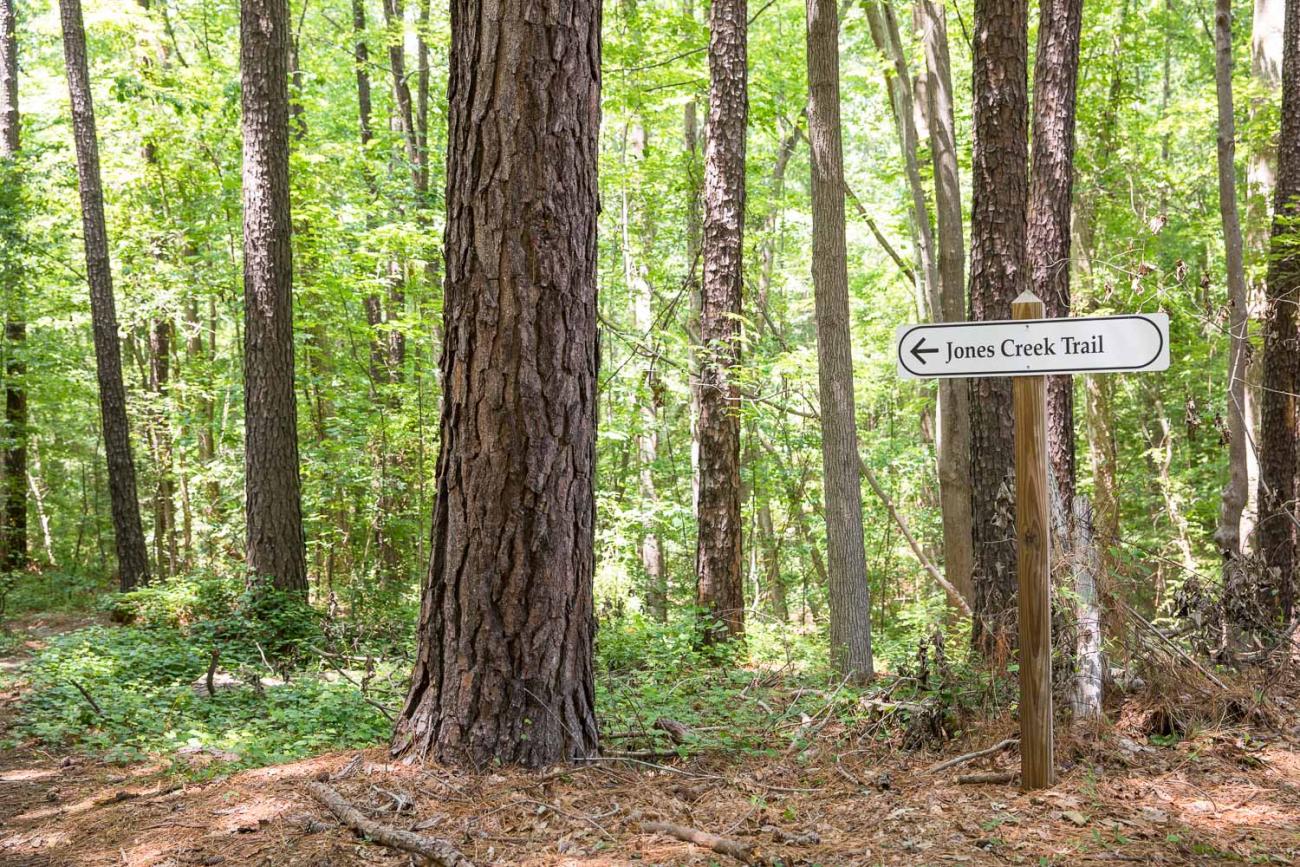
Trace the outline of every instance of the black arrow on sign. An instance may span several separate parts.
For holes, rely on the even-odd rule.
[[[940,350],[934,347],[928,348],[923,348],[925,344],[925,339],[923,336],[914,347],[910,351],[920,364],[927,364],[924,354],[938,353]]]

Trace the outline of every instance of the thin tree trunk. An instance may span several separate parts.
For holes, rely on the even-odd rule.
[[[596,248],[600,41],[600,5],[593,0],[563,0],[542,24],[525,0],[505,0],[489,10],[473,0],[453,0],[452,9],[443,374],[445,386],[432,534],[433,556],[423,591],[417,660],[408,697],[395,729],[393,752],[410,759],[432,759],[486,769],[496,762],[536,767],[588,757],[598,752],[592,655],[595,624],[593,609],[595,430],[597,409]],[[536,130],[565,131],[539,137]]]
[[[1216,83],[1218,110],[1217,162],[1219,205],[1224,237],[1229,307],[1229,350],[1227,396],[1227,412],[1229,439],[1229,479],[1222,493],[1219,525],[1215,533],[1215,540],[1223,557],[1230,560],[1241,555],[1241,519],[1249,497],[1248,436],[1245,413],[1246,389],[1248,302],[1243,256],[1243,242],[1236,197],[1235,130],[1232,83],[1232,17],[1231,0],[1215,0]]]
[[[812,169],[812,269],[816,321],[830,609],[830,656],[833,667],[855,682],[867,682],[873,677],[870,620],[871,609],[863,533],[861,487],[856,427],[845,228],[845,207],[839,85],[839,27],[835,0],[808,0],[806,8],[809,97],[809,134]],[[929,222],[922,210],[920,219]]]
[[[1249,102],[1250,124],[1271,123],[1269,104],[1276,95],[1281,81],[1285,0],[1255,0],[1252,21],[1251,46],[1251,71],[1255,96]],[[1256,262],[1265,261],[1269,247],[1271,200],[1274,190],[1277,166],[1277,141],[1271,134],[1267,136],[1252,135],[1247,167],[1244,237],[1247,258]],[[1248,352],[1244,396],[1245,425],[1257,444],[1261,420],[1261,400],[1263,380],[1263,352]],[[1256,550],[1255,530],[1259,513],[1258,493],[1259,489],[1260,457],[1256,448],[1247,446],[1248,501],[1240,523],[1240,537],[1244,544]],[[1266,281],[1258,278],[1248,286],[1248,319],[1263,322],[1266,306]]]
[[[47,488],[44,481],[44,475],[36,442],[33,439],[31,451],[32,458],[31,469],[27,474],[27,481],[36,510],[39,525],[41,529],[43,546],[45,552],[47,564],[52,567],[58,565],[54,551],[49,516],[45,503]]]
[[[892,65],[893,73],[887,76],[900,148],[912,201],[912,213],[920,267],[918,275],[921,282],[918,287],[931,317],[938,321],[942,302],[939,293],[940,279],[924,185],[920,174],[918,154],[919,146],[912,92],[912,79],[893,8],[876,0],[869,0],[866,6],[873,41],[885,62]]]
[[[1264,372],[1260,445],[1261,457],[1259,535],[1259,549],[1270,572],[1260,596],[1282,623],[1289,623],[1293,612],[1295,573],[1296,392],[1298,387],[1296,305],[1300,300],[1300,234],[1295,225],[1300,216],[1300,2],[1290,0],[1286,3],[1282,79],[1282,105],[1273,226],[1267,282],[1268,304],[1264,322]]]
[[[1027,231],[1027,262],[1033,291],[1044,301],[1047,317],[1070,316],[1071,214],[1076,117],[1076,101],[1083,0],[1040,0],[1039,30],[1035,67],[1032,148]],[[1072,525],[1076,480],[1073,384],[1071,376],[1055,376],[1048,379],[1049,454],[1053,475],[1068,524]]]
[[[935,186],[935,202],[940,298],[939,316],[947,323],[966,320],[964,225],[958,164],[949,53],[944,8],[939,0],[918,0],[922,21],[921,32],[927,67],[926,104]],[[972,539],[969,390],[967,382],[942,378],[938,384],[939,437],[937,447],[941,505],[943,522],[944,570],[949,579],[969,605],[973,602],[972,569]]]
[[[59,0],[65,58],[71,103],[82,211],[87,277],[89,287],[104,444],[121,588],[128,591],[149,581],[148,555],[141,523],[125,393],[99,168],[99,158],[80,0]]]
[[[970,316],[971,320],[1009,320],[1011,302],[1026,288],[1027,60],[1027,0],[976,0],[974,20],[973,77],[974,147],[972,165],[973,196],[971,238]],[[973,538],[974,550],[974,645],[988,653],[1001,644],[1013,644],[1017,562],[1012,501],[1014,473],[1010,383],[1005,377],[970,380]]]
[[[705,159],[701,325],[701,353],[699,436],[700,483],[697,507],[698,539],[696,572],[698,601],[721,628],[721,634],[711,628],[706,633],[709,639],[742,634],[744,613],[742,559],[741,489],[739,465],[739,392],[730,371],[739,362],[745,201],[745,138],[747,123],[746,0],[715,0],[711,7],[709,57],[711,92]]]
[[[150,424],[157,475],[154,500],[154,537],[155,559],[159,572],[165,576],[177,574],[179,555],[175,523],[175,483],[172,469],[173,445],[168,425],[166,402],[169,390],[169,382],[172,326],[170,320],[159,318],[151,323],[149,338],[149,388],[156,403],[151,414]]]
[[[665,560],[660,538],[656,528],[659,500],[654,471],[659,449],[659,426],[658,413],[659,389],[654,357],[644,363],[642,396],[638,408],[640,427],[636,437],[639,490],[642,507],[651,510],[639,542],[639,554],[646,577],[646,601],[651,615],[661,622],[667,619],[667,593]],[[631,235],[631,206],[625,181],[622,198],[622,249],[625,285],[633,298],[633,320],[635,332],[654,343],[654,294],[644,257],[639,257],[634,250]],[[633,171],[628,162],[636,164],[638,176],[643,169],[646,147],[646,130],[638,119],[624,131],[625,176]],[[653,247],[654,226],[647,217],[641,227],[642,244],[648,249]]]
[[[420,201],[426,191],[423,185],[425,176],[421,168],[421,158],[413,103],[405,68],[404,23],[404,11],[403,0],[383,0],[383,8],[387,32],[387,45],[390,69],[393,81],[393,92],[398,112],[398,121],[412,176],[412,183],[417,195]]]
[[[25,568],[28,559],[27,500],[27,453],[28,431],[25,352],[25,293],[22,274],[17,262],[6,258],[0,265],[0,287],[5,305],[5,412],[3,458],[4,483],[3,536],[0,540],[0,570],[11,572]],[[15,0],[0,0],[0,183],[21,190],[21,170],[17,164],[20,151],[20,127]],[[1,242],[21,244],[18,226],[7,227]]]
[[[1101,582],[1105,574],[1100,568],[1095,541],[1092,534],[1093,523],[1089,501],[1084,497],[1078,496],[1072,509],[1074,537],[1070,546],[1075,558],[1072,568],[1075,578],[1076,606],[1076,673],[1072,701],[1074,716],[1077,721],[1097,720],[1101,718],[1105,670],[1103,654],[1101,604],[1102,593]]]
[[[276,589],[305,595],[308,589],[300,492],[292,319],[292,273],[288,122],[288,56],[289,14],[286,0],[241,0],[241,61],[244,150],[243,189],[244,204],[245,474],[248,567],[254,576],[270,580]]]

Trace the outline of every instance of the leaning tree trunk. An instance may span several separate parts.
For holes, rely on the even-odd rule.
[[[1027,45],[1027,0],[976,0],[974,15],[973,84],[974,141],[972,167],[973,196],[971,234],[970,319],[975,320],[1009,320],[1011,302],[1026,287]],[[989,652],[1001,642],[1014,642],[1017,557],[1011,492],[1014,488],[1013,436],[1010,381],[1003,377],[970,380],[973,538],[975,599],[972,638],[975,646]]]
[[[933,167],[940,305],[935,317],[947,322],[964,321],[966,311],[964,230],[953,103],[953,90],[944,7],[938,0],[920,0],[918,7],[926,65],[926,110]],[[943,532],[945,574],[969,606],[972,602],[972,548],[969,389],[966,381],[942,378],[938,383],[939,403],[938,465]]]
[[[1070,316],[1070,240],[1077,83],[1083,0],[1041,0],[1038,42],[1035,66],[1032,149],[1027,230],[1027,260],[1032,289],[1043,300],[1049,317]],[[1053,376],[1048,379],[1049,459],[1067,522],[1072,524],[1076,479],[1073,385],[1071,376]]]
[[[1259,491],[1259,549],[1270,572],[1261,595],[1273,614],[1288,623],[1292,615],[1295,578],[1295,496],[1296,444],[1297,338],[1296,305],[1300,300],[1300,233],[1296,226],[1300,216],[1300,0],[1287,0],[1285,16],[1282,80],[1282,106],[1270,260],[1267,278],[1267,308],[1264,323],[1264,386],[1260,440],[1261,468]]]
[[[276,589],[305,594],[307,590],[304,534],[301,510],[292,325],[292,267],[289,187],[288,8],[286,0],[241,0],[241,58],[244,152],[243,183],[244,211],[245,377],[245,471],[248,567],[255,577],[270,580]]]
[[[87,279],[89,291],[111,509],[122,590],[129,590],[149,581],[148,555],[141,523],[132,453],[106,229],[95,126],[80,0],[59,0],[65,59],[71,102],[83,223]]]
[[[836,669],[856,682],[868,682],[873,676],[870,627],[870,594],[867,580],[862,515],[861,484],[856,430],[845,227],[845,206],[839,87],[838,21],[836,0],[807,0],[807,54],[809,93],[809,134],[812,169],[812,271],[816,320],[830,608],[830,657]]]
[[[0,538],[0,569],[10,572],[22,569],[27,563],[27,458],[28,423],[25,378],[25,294],[16,255],[11,260],[0,254],[0,290],[3,294],[6,314],[4,329],[6,363],[4,443],[3,450],[4,494],[2,526],[4,534]],[[21,187],[21,173],[16,163],[20,148],[20,128],[15,0],[0,0],[0,180],[8,193],[16,193]],[[21,242],[18,226],[5,226],[0,240],[16,252]]]
[[[739,465],[739,393],[731,370],[739,361],[745,183],[745,140],[748,110],[746,72],[746,0],[715,0],[711,7],[709,57],[711,87],[705,162],[701,323],[701,352],[699,428],[699,469],[697,575],[697,599],[721,628],[707,630],[708,639],[742,634],[744,622],[742,559],[741,487]]]
[[[594,499],[597,347],[596,258],[600,5],[594,0],[561,0],[542,24],[524,0],[504,0],[490,13],[474,0],[453,0],[449,102],[443,402],[432,559],[423,591],[417,662],[393,741],[394,755],[486,768],[497,762],[535,767],[592,756],[597,750],[593,671]]]
[[[1215,0],[1215,35],[1218,120],[1217,156],[1219,206],[1224,237],[1229,307],[1229,343],[1227,409],[1229,441],[1229,479],[1222,493],[1219,524],[1214,539],[1226,561],[1240,556],[1241,520],[1249,497],[1248,430],[1246,422],[1246,369],[1248,361],[1248,301],[1243,256],[1243,242],[1236,195],[1235,130],[1232,83],[1232,0]]]

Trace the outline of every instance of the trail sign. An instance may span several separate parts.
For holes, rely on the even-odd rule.
[[[1027,291],[1011,303],[1012,320],[907,326],[897,329],[895,350],[899,375],[906,379],[941,378],[1017,377],[1012,384],[1016,500],[1017,596],[1019,646],[1021,787],[1029,791],[1054,784],[1050,585],[1052,530],[1050,510],[1051,472],[1048,463],[1047,375],[1163,371],[1169,367],[1169,319],[1164,313],[1046,319],[1043,301]]]
[[[1105,316],[900,326],[896,338],[896,353],[899,375],[904,379],[1048,375],[1052,374],[1163,371],[1169,367],[1169,319],[1164,313]]]

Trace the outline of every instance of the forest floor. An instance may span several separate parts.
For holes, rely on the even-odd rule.
[[[1283,727],[1199,729],[1160,747],[1148,739],[1151,708],[1132,698],[1104,731],[1058,735],[1059,784],[1049,790],[1024,795],[1012,783],[958,783],[960,774],[1016,770],[1014,747],[938,772],[927,772],[936,763],[1015,735],[1014,720],[988,721],[940,751],[903,752],[831,717],[803,721],[806,736],[796,752],[788,736],[765,751],[602,762],[540,774],[512,770],[476,775],[390,763],[384,749],[338,753],[196,781],[161,764],[114,765],[81,755],[55,755],[27,742],[0,754],[0,865],[317,865],[410,864],[412,858],[355,836],[307,793],[308,782],[325,780],[349,801],[383,824],[449,840],[476,864],[560,865],[723,864],[740,862],[644,828],[651,819],[675,823],[753,846],[751,863],[847,865],[887,864],[1300,863],[1300,729],[1293,713]],[[84,625],[86,620],[27,618],[24,639],[0,664],[10,672],[50,634]],[[0,739],[7,738],[21,684],[0,695]]]

